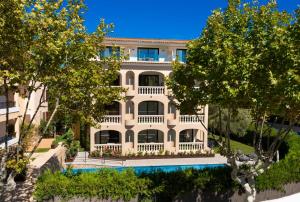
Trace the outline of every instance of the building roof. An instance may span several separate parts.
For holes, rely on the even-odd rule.
[[[110,42],[126,42],[143,43],[155,43],[170,44],[168,43],[175,44],[185,44],[189,42],[189,40],[185,40],[167,39],[158,39],[140,38],[120,38],[109,37],[105,38],[105,41]]]

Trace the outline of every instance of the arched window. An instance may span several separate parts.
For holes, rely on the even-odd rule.
[[[127,130],[125,136],[125,142],[134,142],[134,132],[131,130]]]
[[[175,142],[176,138],[176,133],[174,129],[170,129],[168,132],[168,142]]]

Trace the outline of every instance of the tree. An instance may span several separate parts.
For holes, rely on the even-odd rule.
[[[17,148],[17,155],[12,156],[19,162],[25,162],[19,160],[30,157],[25,157],[21,147],[23,141],[29,133],[36,115],[46,102],[45,98],[46,93],[53,105],[52,113],[46,126],[32,152],[34,151],[42,138],[57,111],[64,110],[80,117],[94,124],[100,120],[103,114],[103,106],[110,103],[114,100],[120,99],[120,93],[123,89],[110,87],[117,76],[121,58],[115,54],[111,57],[98,61],[98,55],[104,48],[102,42],[106,34],[113,28],[111,24],[106,24],[101,20],[95,32],[89,34],[84,24],[83,14],[86,8],[82,0],[8,0],[0,2],[1,13],[0,18],[0,69],[1,82],[6,90],[21,93],[20,89],[25,89],[26,93],[21,94],[28,100],[21,122],[21,127],[20,137]],[[17,173],[12,169],[6,170],[9,153],[8,147],[1,156],[1,189],[5,188],[11,191],[15,186],[13,179]],[[32,96],[36,91],[41,91],[38,106],[27,124],[25,119]]]
[[[248,201],[253,201],[256,195],[255,182],[255,177],[270,167],[277,150],[289,133],[293,124],[299,120],[300,108],[299,47],[299,10],[298,14],[298,21],[291,15],[284,11],[279,11],[275,1],[270,1],[264,6],[255,1],[248,3],[243,3],[239,0],[228,0],[228,8],[216,10],[207,20],[207,24],[199,38],[190,42],[188,46],[188,56],[186,64],[174,63],[172,79],[168,83],[180,105],[182,111],[194,109],[199,105],[213,104],[219,108],[219,117],[222,118],[222,110],[226,111],[227,122],[224,126],[220,120],[218,127],[223,133],[216,139],[232,168],[232,178],[243,186],[246,192]],[[230,144],[231,120],[236,117],[239,109],[249,110],[255,127],[253,134],[253,144],[257,157],[250,161],[243,162],[239,161],[243,155],[232,150]],[[262,145],[263,136],[267,136],[270,130],[265,130],[267,117],[271,115],[277,115],[284,117],[283,121],[289,121],[289,127],[278,130],[272,142],[264,149]]]

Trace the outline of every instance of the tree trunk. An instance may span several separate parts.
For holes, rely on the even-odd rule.
[[[7,78],[5,76],[4,81],[5,94],[6,100],[6,114],[5,129],[6,127],[5,134],[5,150],[8,151],[8,134],[9,130],[8,132],[9,126],[9,94],[7,82]]]
[[[16,186],[16,181],[15,183],[14,179],[16,175],[16,172],[14,171],[12,171],[9,176],[7,180],[6,186],[6,190],[4,191],[10,191],[8,192],[15,190]]]
[[[1,158],[0,171],[0,194],[3,190],[5,185],[4,181],[6,180],[7,173],[6,166],[7,156],[7,152],[6,150]]]
[[[44,135],[45,133],[49,127],[59,107],[59,100],[57,97],[56,102],[55,108],[54,110],[51,115],[51,116],[46,125],[43,131],[42,130],[42,134],[32,150],[29,155],[29,158],[31,158],[31,157],[41,141],[43,137],[43,133]]]

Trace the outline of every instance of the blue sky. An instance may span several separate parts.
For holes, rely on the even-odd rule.
[[[211,14],[212,10],[219,8],[224,8],[227,4],[227,0],[85,0],[89,10],[85,13],[86,21],[86,25],[89,31],[94,31],[101,18],[104,18],[107,23],[114,23],[115,27],[114,31],[110,36],[119,37],[155,38],[174,39],[192,39],[198,37],[205,25],[207,17]],[[300,0],[277,0],[280,9],[283,9],[292,12],[300,4]]]

